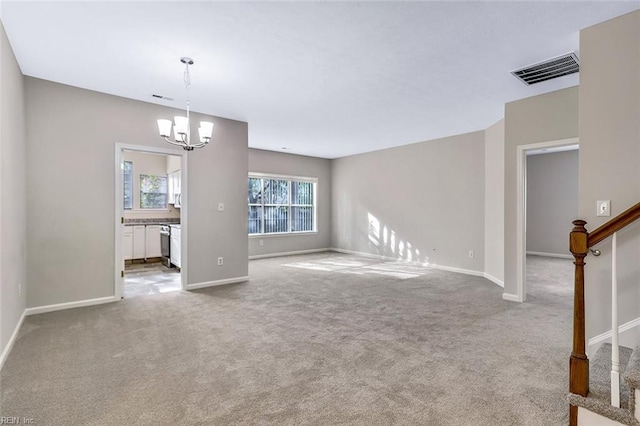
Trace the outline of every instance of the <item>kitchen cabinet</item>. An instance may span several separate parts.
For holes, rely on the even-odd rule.
[[[122,241],[123,255],[123,260],[144,259],[162,257],[161,236],[160,231],[161,225],[130,225],[123,227],[123,237]]]
[[[174,204],[175,202],[174,180],[175,178],[173,173],[169,173],[167,177],[167,203],[170,204]]]
[[[145,258],[162,257],[161,248],[160,225],[146,225],[145,236]]]
[[[174,190],[175,194],[181,194],[181,170],[177,170],[179,171],[174,172]]]
[[[182,159],[181,156],[168,155],[167,157],[166,166],[166,170],[167,174],[174,172],[181,169],[181,163]]]
[[[168,188],[167,186],[168,204],[175,204],[176,200],[176,195],[181,194],[181,169],[176,171],[168,174],[167,182]]]
[[[133,259],[133,230],[131,226],[124,226],[122,243],[123,257],[124,260],[129,260]]]
[[[179,268],[181,268],[181,230],[180,226],[175,226],[171,225],[170,242],[170,262]]]
[[[146,241],[145,225],[135,225],[130,227],[133,228],[133,259],[141,259],[145,258],[146,252],[146,248],[145,239]]]

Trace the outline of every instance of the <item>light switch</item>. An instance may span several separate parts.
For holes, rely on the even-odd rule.
[[[224,211],[224,203],[220,202],[219,204],[218,202],[218,211],[220,212]]]
[[[610,204],[610,200],[598,200],[597,203],[597,216],[605,216],[607,217],[611,215]]]

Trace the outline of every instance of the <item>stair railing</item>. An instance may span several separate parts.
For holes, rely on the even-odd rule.
[[[617,232],[640,218],[640,203],[638,203],[590,233],[585,228],[586,222],[582,220],[573,221],[574,227],[570,233],[569,244],[571,253],[574,257],[575,272],[574,277],[574,308],[573,331],[573,346],[570,361],[570,392],[586,397],[589,391],[589,361],[586,354],[585,335],[584,277],[584,260],[590,249],[608,237],[612,235],[612,344],[611,399],[612,405],[619,407],[620,403],[619,388],[619,341],[617,312],[618,308],[617,303]],[[577,406],[570,405],[570,426],[577,426],[578,416]],[[593,250],[596,255],[600,253],[597,250]]]

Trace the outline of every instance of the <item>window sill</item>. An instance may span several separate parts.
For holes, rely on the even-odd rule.
[[[301,236],[306,236],[317,235],[319,231],[307,231],[303,232],[283,233],[254,234],[248,234],[249,239],[257,239],[268,238],[278,237]]]

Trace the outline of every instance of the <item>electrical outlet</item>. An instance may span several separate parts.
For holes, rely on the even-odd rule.
[[[19,293],[19,297],[22,298],[24,294],[23,284],[21,283],[19,283],[18,287]]]
[[[469,258],[473,259],[474,257],[474,252],[472,249],[468,254]]]
[[[220,266],[222,266],[224,261],[223,258],[224,257],[218,257],[217,261],[217,265]]]
[[[262,246],[264,245],[264,241],[262,240],[263,239],[259,240],[259,245]]]

